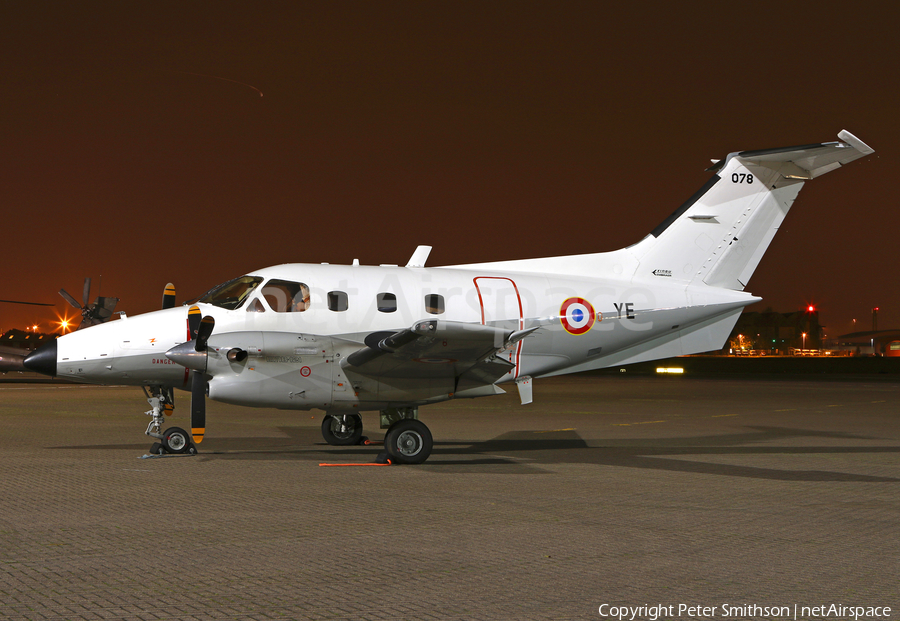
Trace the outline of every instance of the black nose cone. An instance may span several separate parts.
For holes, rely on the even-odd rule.
[[[57,372],[57,354],[58,350],[57,341],[53,340],[37,349],[25,357],[23,364],[26,369],[51,376],[56,376]]]

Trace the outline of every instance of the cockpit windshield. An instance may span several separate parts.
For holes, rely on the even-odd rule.
[[[217,286],[202,296],[198,301],[229,310],[234,310],[241,306],[255,288],[263,281],[263,277],[253,276],[242,276]]]

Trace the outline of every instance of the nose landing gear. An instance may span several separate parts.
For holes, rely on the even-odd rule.
[[[151,446],[150,453],[154,455],[173,454],[196,454],[196,449],[189,434],[183,428],[173,427],[161,431],[165,422],[165,417],[171,415],[174,408],[174,395],[172,389],[160,386],[143,387],[147,400],[152,409],[144,413],[152,417],[144,434],[159,440]]]

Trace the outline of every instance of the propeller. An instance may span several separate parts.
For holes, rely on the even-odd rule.
[[[167,358],[191,371],[191,433],[195,444],[201,443],[205,434],[205,406],[208,384],[206,373],[209,360],[208,341],[215,327],[215,319],[211,316],[203,316],[198,305],[192,305],[188,311],[187,320],[189,340],[173,347],[165,353]],[[248,352],[239,348],[231,348],[225,356],[231,362],[241,362],[248,358]]]
[[[174,285],[172,283],[168,283],[165,288],[162,300],[162,309],[166,309],[173,308],[176,302],[176,294]]]
[[[82,320],[78,328],[80,329],[106,322],[110,319],[120,298],[106,297],[97,297],[93,304],[89,304],[91,277],[86,277],[84,283],[82,300],[81,304],[70,294],[63,289],[60,289],[59,294],[75,308],[81,312],[82,316]]]
[[[204,371],[192,370],[191,404],[191,431],[194,441],[199,444],[203,440],[205,432],[205,400],[208,384]],[[206,352],[208,339],[214,329],[215,321],[212,316],[206,316],[201,319],[195,341],[195,352]]]
[[[202,319],[201,312],[198,306],[194,305],[189,308],[187,321],[188,325],[188,339],[192,341],[197,338],[198,330]]]
[[[215,326],[215,319],[211,316],[201,317],[201,312],[198,306],[194,305],[189,308],[187,320],[190,340],[174,347],[166,352],[166,357],[191,370],[191,432],[194,442],[198,444],[202,442],[205,432],[205,400],[208,383],[206,379],[206,372],[208,361],[208,349],[207,342],[212,333]]]

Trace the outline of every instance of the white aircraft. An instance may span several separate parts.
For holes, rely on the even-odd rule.
[[[23,365],[32,370],[85,383],[143,386],[151,407],[147,434],[157,439],[152,452],[193,453],[205,434],[205,398],[246,406],[325,411],[321,433],[333,446],[359,443],[362,433],[361,411],[380,411],[386,456],[394,463],[422,463],[430,456],[433,443],[430,431],[418,418],[418,407],[447,400],[503,394],[498,384],[515,383],[523,405],[532,401],[532,379],[720,349],[744,307],[761,299],[743,290],[804,183],[874,151],[845,130],[836,142],[730,154],[710,168],[714,175],[703,187],[640,242],[613,252],[442,267],[424,267],[431,247],[419,246],[406,266],[286,264],[259,270],[215,287],[189,307],[174,307],[174,287],[167,288],[162,310],[92,326],[64,336],[29,355]],[[162,431],[166,415],[172,412],[175,388],[191,391],[191,434],[176,426]]]

